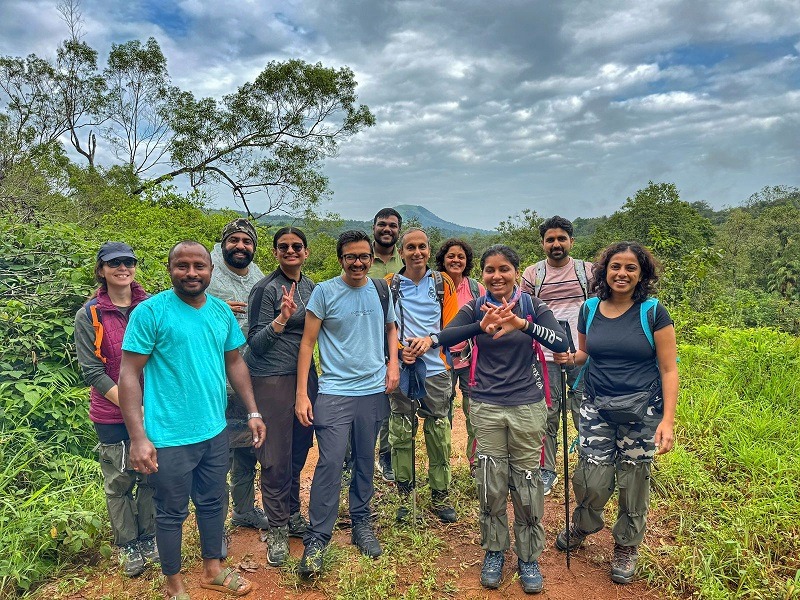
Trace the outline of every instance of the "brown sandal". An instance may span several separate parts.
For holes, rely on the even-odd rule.
[[[243,577],[232,567],[225,567],[209,584],[200,580],[200,587],[206,589],[212,590],[237,596],[243,596],[249,593],[252,589],[252,583]]]

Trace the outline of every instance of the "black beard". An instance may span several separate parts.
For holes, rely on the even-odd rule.
[[[391,243],[387,244],[386,244],[375,238],[374,240],[375,244],[376,244],[384,248],[391,248],[395,246],[397,242],[397,238],[394,239]]]
[[[253,254],[245,250],[240,250],[245,254],[245,258],[234,257],[233,254],[238,250],[230,250],[230,251],[223,249],[222,252],[225,263],[235,268],[239,269],[247,267],[253,261]]]

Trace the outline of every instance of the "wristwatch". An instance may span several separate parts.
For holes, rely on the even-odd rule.
[[[263,420],[261,413],[257,412],[253,412],[255,413],[247,413],[247,419],[248,421],[253,418],[258,418]]]
[[[431,348],[438,348],[440,344],[439,343],[439,335],[436,333],[430,333],[429,336],[432,342]]]

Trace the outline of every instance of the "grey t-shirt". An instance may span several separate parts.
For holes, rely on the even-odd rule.
[[[588,334],[586,334],[586,320],[587,312],[583,306],[579,312],[578,331],[586,335],[586,350],[591,359],[584,374],[586,394],[591,397],[610,395],[621,395],[647,390],[659,378],[660,374],[656,361],[656,352],[651,346],[642,328],[640,314],[641,303],[634,303],[630,309],[617,318],[608,318],[601,314],[599,308],[595,313]],[[656,306],[655,321],[651,323],[655,332],[674,323],[665,307],[660,303]]]

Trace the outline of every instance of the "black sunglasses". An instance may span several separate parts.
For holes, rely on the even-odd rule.
[[[281,243],[276,246],[278,251],[284,253],[288,251],[290,247],[294,252],[299,253],[305,248],[304,244],[300,243],[286,244],[288,243]]]
[[[121,265],[123,265],[127,268],[133,268],[137,263],[137,259],[128,257],[123,258],[116,258],[106,261],[106,265],[112,268],[117,268]]]

